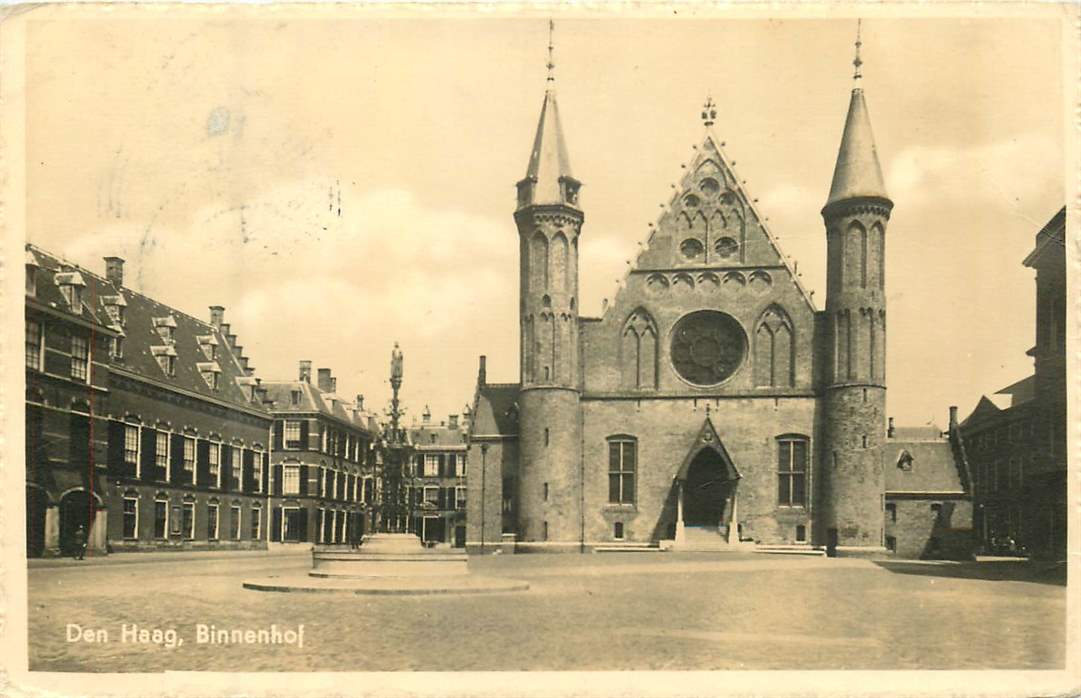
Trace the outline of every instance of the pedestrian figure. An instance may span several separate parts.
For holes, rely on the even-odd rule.
[[[87,546],[87,532],[85,526],[80,525],[75,532],[75,540],[74,559],[79,560],[83,560]]]

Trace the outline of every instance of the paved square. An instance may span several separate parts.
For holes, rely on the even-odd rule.
[[[29,572],[29,653],[31,670],[109,672],[179,670],[246,671],[740,669],[1052,669],[1064,664],[1066,587],[1038,566],[1012,563],[930,564],[757,555],[629,554],[496,556],[469,560],[472,572],[529,581],[527,592],[481,596],[377,597],[258,592],[242,589],[242,580],[268,575],[305,573],[309,556],[253,554],[216,557],[115,556],[101,563],[56,562],[32,566]],[[200,623],[222,629],[296,628],[304,624],[304,645],[197,644],[196,627]],[[175,629],[184,642],[175,648],[120,641],[124,622],[145,629]],[[109,642],[67,642],[67,624],[107,631]]]

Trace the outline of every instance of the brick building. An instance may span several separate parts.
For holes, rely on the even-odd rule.
[[[468,429],[469,412],[467,408],[460,423],[458,415],[450,415],[447,421],[436,424],[432,421],[430,411],[426,405],[421,423],[412,425],[408,431],[413,456],[410,471],[410,495],[413,505],[412,529],[426,543],[451,545],[464,548],[466,539],[466,509],[467,505],[466,466],[467,456],[466,437]]]
[[[1001,408],[985,395],[960,426],[972,464],[976,504],[975,523],[980,548],[987,552],[1026,552],[1043,557],[1061,559],[1065,554],[1067,514],[1066,397],[1066,375],[1065,360],[1066,321],[1065,206],[1036,234],[1034,248],[1023,264],[1036,270],[1036,344],[1026,353],[1034,359],[1034,374],[996,392],[1009,398],[1009,403]]]
[[[517,549],[577,551],[616,544],[670,544],[681,547],[751,544],[819,544],[844,553],[885,553],[886,466],[896,455],[887,443],[885,408],[885,237],[893,203],[886,193],[862,88],[852,90],[831,187],[822,213],[827,243],[827,292],[823,311],[815,306],[710,128],[717,112],[709,102],[702,114],[707,130],[691,155],[675,192],[601,317],[579,317],[579,239],[586,216],[562,131],[555,92],[550,81],[514,213],[520,249],[520,374],[517,383],[488,384],[482,362],[469,441],[469,550],[492,549],[506,536],[515,537]],[[935,456],[924,463],[953,473],[958,463]],[[927,540],[895,542],[898,550],[923,550]]]
[[[300,361],[297,381],[266,381],[267,406],[274,418],[270,481],[271,492],[269,541],[279,543],[343,544],[358,541],[363,534],[374,529],[379,479],[377,453],[378,432],[374,417],[365,411],[362,396],[358,395],[354,401],[345,401],[337,395],[337,381],[330,369],[318,368],[316,385],[312,384],[311,361]]]
[[[28,488],[43,481],[50,505],[59,504],[59,530],[55,536],[46,511],[43,543],[39,500],[28,512],[28,546],[33,554],[52,554],[64,548],[74,511],[99,510],[92,518],[92,546],[111,550],[252,548],[264,546],[265,514],[263,486],[267,464],[270,417],[262,407],[259,384],[219,307],[211,308],[209,321],[200,320],[124,287],[122,258],[107,257],[105,277],[72,265],[33,246],[28,246],[27,322],[28,406]],[[70,362],[72,379],[84,374],[75,365],[86,357],[87,337],[90,345],[91,385],[97,398],[88,419],[77,409],[66,430],[54,418],[55,432],[46,424],[37,436],[40,420],[31,413],[41,408],[46,415],[62,398],[56,390],[60,362]],[[92,453],[96,478],[77,487],[66,467],[54,467],[52,454],[42,458],[41,448],[54,451],[66,432],[75,466]],[[32,370],[31,338],[40,331],[45,353],[43,371]],[[81,506],[65,506],[65,497],[85,491],[90,499]],[[40,475],[41,463],[48,461],[52,476]],[[54,320],[67,312],[66,328]],[[81,315],[81,331],[70,319]]]
[[[78,526],[86,527],[91,554],[106,552],[107,513],[114,502],[107,501],[107,447],[109,354],[116,332],[109,327],[87,285],[85,272],[33,247],[26,247],[25,337],[26,375],[25,439],[26,464],[27,557],[71,553]]]

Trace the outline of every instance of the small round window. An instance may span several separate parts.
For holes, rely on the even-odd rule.
[[[683,198],[683,202],[686,207],[694,208],[698,206],[700,202],[699,198],[693,194],[689,194]]]
[[[739,245],[737,241],[730,237],[722,237],[715,242],[715,250],[719,256],[725,258],[733,256],[738,251]]]
[[[693,260],[701,258],[704,252],[704,247],[701,241],[695,238],[689,238],[680,243],[680,252],[686,259]]]
[[[700,186],[701,191],[710,196],[715,195],[720,190],[720,186],[716,179],[709,177],[702,180],[699,186]]]

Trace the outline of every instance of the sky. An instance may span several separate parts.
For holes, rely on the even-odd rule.
[[[26,219],[28,240],[102,274],[104,255],[126,258],[126,285],[200,318],[218,304],[263,380],[294,378],[301,358],[333,370],[343,396],[366,395],[368,407],[381,410],[389,399],[389,355],[396,340],[404,351],[407,421],[429,405],[436,421],[459,412],[473,397],[479,354],[487,355],[490,382],[518,380],[516,183],[524,174],[544,92],[549,24],[540,16],[290,18],[219,13],[163,18],[147,11],[140,18],[44,19],[29,22],[26,40]],[[978,399],[1031,373],[1027,350],[1034,342],[1034,272],[1021,266],[1038,229],[1063,205],[1064,139],[1060,25],[1054,19],[875,19],[863,21],[863,84],[888,191],[896,205],[887,231],[888,411],[901,424],[944,423],[949,404],[968,414]],[[596,316],[647,236],[704,133],[698,113],[707,94],[718,104],[715,135],[821,309],[825,299],[825,236],[819,211],[826,199],[852,83],[854,19],[595,18],[555,17],[556,86],[573,172],[582,182],[581,313]]]

